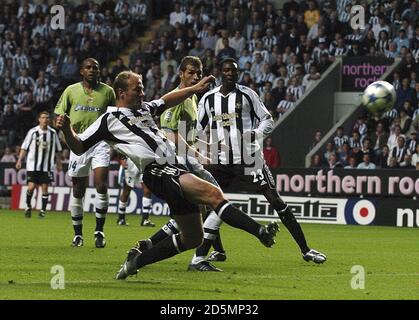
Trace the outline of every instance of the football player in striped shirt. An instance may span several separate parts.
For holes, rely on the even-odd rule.
[[[227,145],[229,150],[220,147],[215,159],[206,168],[215,178],[223,190],[229,187],[234,179],[239,179],[240,183],[252,186],[258,192],[263,194],[276,211],[283,224],[287,228],[298,245],[304,260],[322,263],[326,261],[326,255],[308,247],[302,228],[295,218],[290,208],[281,198],[277,191],[274,179],[264,160],[261,146],[263,137],[271,133],[273,125],[272,117],[256,93],[248,87],[237,84],[239,74],[238,63],[233,59],[229,58],[221,61],[220,66],[222,77],[222,85],[215,88],[204,94],[199,103],[198,112],[198,130],[205,131],[208,126],[210,130],[210,144],[217,143],[223,139]],[[205,256],[212,243],[205,238],[203,245],[199,249],[196,256]]]
[[[123,71],[116,78],[113,85],[117,98],[115,107],[109,107],[107,112],[96,120],[89,128],[79,135],[71,128],[68,116],[60,115],[57,119],[57,127],[62,129],[67,142],[71,150],[77,154],[81,154],[100,141],[105,140],[112,148],[130,158],[143,173],[144,182],[156,196],[160,197],[168,203],[171,212],[179,227],[180,232],[172,237],[167,237],[152,248],[142,251],[136,246],[129,251],[127,259],[118,273],[116,278],[122,280],[136,273],[138,269],[152,263],[166,259],[186,250],[195,248],[201,244],[203,237],[202,219],[198,208],[199,204],[210,206],[228,224],[246,231],[255,236],[265,247],[271,247],[275,242],[274,238],[278,230],[277,223],[271,223],[265,226],[258,223],[228,202],[219,188],[199,178],[187,171],[186,167],[178,163],[179,159],[176,155],[175,146],[154,123],[153,116],[164,110],[164,107],[173,107],[194,94],[206,90],[210,83],[214,81],[214,76],[206,77],[193,86],[175,91],[165,95],[161,99],[143,104],[144,88],[141,75],[128,71]]]
[[[26,164],[28,189],[26,195],[26,201],[27,207],[25,210],[25,217],[30,218],[32,209],[31,201],[35,188],[40,185],[42,192],[42,205],[39,217],[45,217],[49,195],[48,188],[49,183],[53,181],[53,173],[56,163],[58,171],[62,171],[61,156],[62,149],[57,132],[53,128],[49,126],[50,122],[50,114],[46,111],[42,111],[38,117],[39,125],[29,130],[25,138],[21,147],[19,157],[16,164],[16,169],[19,170],[22,168],[22,162],[27,154]]]

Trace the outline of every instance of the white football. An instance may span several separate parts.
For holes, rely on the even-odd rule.
[[[392,109],[396,101],[396,92],[392,84],[388,82],[384,81],[377,81],[370,84],[363,92],[361,101],[364,106],[373,114],[381,114],[388,111]]]

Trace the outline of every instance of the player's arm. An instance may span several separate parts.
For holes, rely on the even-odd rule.
[[[57,103],[55,108],[54,113],[58,115],[69,114],[70,114],[71,105],[70,92],[69,88],[66,88],[60,97]]]
[[[29,131],[26,136],[22,144],[21,149],[19,154],[18,159],[15,166],[17,170],[20,170],[22,166],[22,162],[25,158],[27,154],[27,150],[28,150],[30,145],[32,141],[33,135],[32,131]]]
[[[72,127],[70,123],[70,120],[67,114],[57,116],[56,124],[57,128],[62,129],[66,142],[69,147],[75,154],[80,155],[96,144],[101,141],[111,140],[111,135],[109,131],[107,122],[109,114],[107,112],[101,116],[93,123],[81,134],[77,134]]]
[[[185,88],[165,94],[162,98],[164,101],[166,109],[167,108],[175,106],[179,104],[194,94],[196,94],[204,91],[208,88],[211,83],[215,81],[215,77],[211,75],[206,77],[205,77],[199,82],[193,86]]]
[[[27,153],[27,150],[26,150],[22,148],[21,148],[18,159],[16,163],[16,166],[15,166],[17,170],[20,170],[22,166],[22,162],[25,158]]]
[[[259,121],[259,123],[258,127],[253,130],[252,131],[252,136],[254,133],[254,135],[263,137],[268,135],[272,132],[273,128],[273,120],[271,115],[261,100],[253,90],[250,96],[250,97],[252,101],[253,111]]]

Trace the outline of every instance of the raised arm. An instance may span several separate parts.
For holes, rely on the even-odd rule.
[[[165,94],[162,98],[165,103],[165,107],[167,108],[175,106],[179,104],[194,94],[199,93],[204,91],[208,88],[211,83],[215,81],[215,77],[211,75],[206,77],[205,77],[199,82],[193,86],[185,88],[172,92]]]

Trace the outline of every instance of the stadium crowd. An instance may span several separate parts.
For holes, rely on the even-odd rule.
[[[82,0],[80,5],[71,10],[66,10],[66,25],[64,30],[53,30],[50,26],[49,4],[47,0],[36,6],[29,0],[20,2],[9,2],[0,6],[0,91],[0,135],[6,135],[8,152],[12,154],[24,134],[34,123],[36,112],[46,109],[51,111],[64,86],[79,79],[77,63],[87,56],[95,57],[101,64],[102,81],[109,84],[118,72],[129,69],[143,75],[147,100],[158,98],[177,85],[177,68],[181,58],[187,55],[200,56],[204,66],[204,74],[213,74],[217,79],[216,86],[221,82],[218,63],[222,58],[232,57],[237,59],[241,73],[239,82],[255,90],[275,119],[282,117],[321,75],[338,56],[370,56],[403,57],[404,68],[393,78],[398,94],[397,106],[383,120],[384,131],[391,127],[391,142],[388,153],[393,153],[394,137],[398,120],[409,140],[412,127],[418,130],[418,104],[419,86],[416,82],[419,54],[418,6],[416,1],[390,0],[374,1],[336,0],[287,1],[279,11],[269,0],[209,0],[155,1],[154,18],[161,19],[157,30],[152,28],[148,39],[137,43],[126,65],[117,55],[131,37],[146,28],[147,2],[141,0],[129,1],[105,0],[100,4],[90,1]],[[376,146],[373,123],[361,118],[354,127],[360,138],[359,146],[352,143],[357,133],[351,133],[351,139],[347,139],[350,154],[354,156],[357,166],[362,160],[356,149],[366,149],[365,144],[369,137],[373,150]],[[365,7],[367,25],[365,29],[356,31],[350,27],[351,5],[359,4]],[[350,156],[343,158],[341,145],[334,143],[327,151],[335,154],[343,167],[348,164]],[[377,164],[383,153],[381,144],[380,151],[372,154],[369,160]],[[322,154],[318,165],[331,166]],[[108,62],[117,59],[116,65],[109,69]],[[61,1],[64,7],[71,8],[69,1]],[[410,152],[413,159],[416,150]]]

